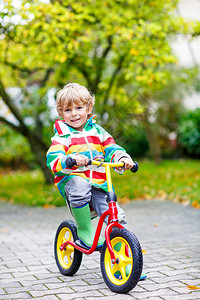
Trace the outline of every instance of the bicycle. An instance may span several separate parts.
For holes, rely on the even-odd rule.
[[[108,163],[94,160],[90,160],[89,164],[105,167],[108,187],[107,199],[109,207],[109,209],[102,214],[98,222],[94,239],[93,244],[91,248],[85,247],[79,243],[76,224],[74,221],[68,220],[61,223],[56,232],[54,248],[56,264],[63,275],[70,276],[74,275],[78,270],[81,264],[83,252],[88,255],[93,253],[95,250],[100,252],[100,265],[103,278],[106,284],[113,292],[120,293],[126,293],[133,289],[137,284],[141,276],[143,265],[143,258],[141,246],[136,236],[121,225],[118,221],[118,211],[116,205],[117,198],[112,186],[110,167],[123,167],[125,163]],[[105,230],[105,241],[101,249],[96,249],[104,221],[104,220],[108,215],[108,223]],[[66,163],[67,167],[72,168],[77,162],[71,158],[67,158]],[[134,161],[134,167],[130,170],[135,173],[138,169],[138,163]]]

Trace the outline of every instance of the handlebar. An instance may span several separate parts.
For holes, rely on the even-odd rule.
[[[108,165],[111,167],[122,167],[124,166],[124,162],[112,163],[102,162],[94,160],[89,160],[88,165],[93,165],[106,167]],[[68,157],[65,162],[66,166],[66,167],[71,168],[76,165],[76,160],[74,158]],[[139,167],[138,163],[135,160],[134,165],[130,170],[131,172],[136,173],[138,171]]]

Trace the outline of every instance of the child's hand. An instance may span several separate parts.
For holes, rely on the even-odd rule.
[[[75,158],[76,162],[76,165],[79,166],[87,166],[89,161],[89,158],[87,156],[79,154],[76,154]]]
[[[123,157],[118,161],[123,162],[124,162],[125,166],[124,164],[124,167],[118,169],[122,169],[126,170],[131,169],[134,165],[134,161],[133,163],[132,159]]]

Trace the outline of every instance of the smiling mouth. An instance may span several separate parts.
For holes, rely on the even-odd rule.
[[[77,122],[81,119],[79,118],[80,119],[71,120],[71,122]]]

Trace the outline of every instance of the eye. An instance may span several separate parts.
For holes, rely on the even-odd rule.
[[[69,109],[65,109],[65,112],[69,112],[71,110]]]
[[[76,108],[78,109],[79,110],[80,110],[84,107],[80,106]]]

